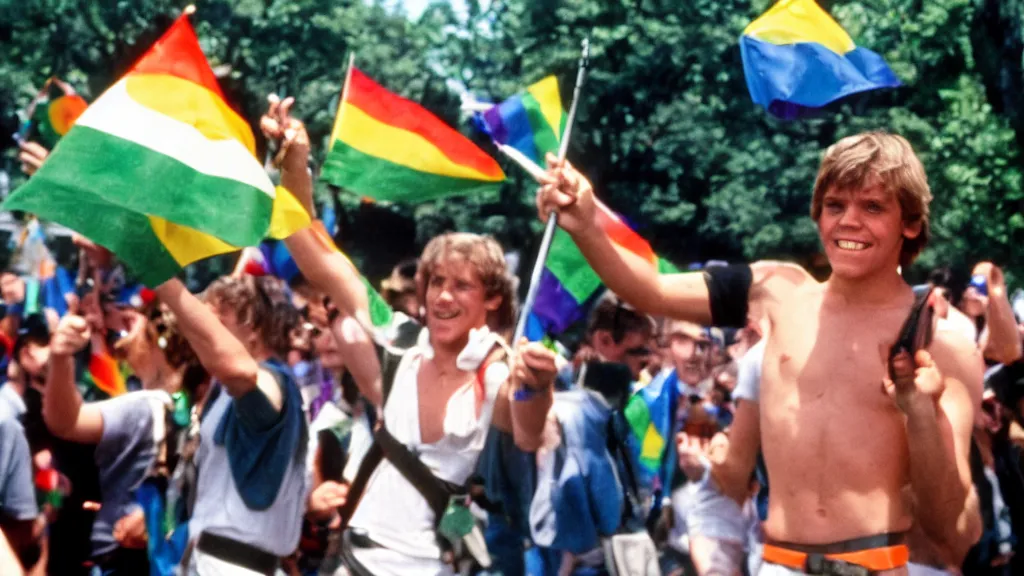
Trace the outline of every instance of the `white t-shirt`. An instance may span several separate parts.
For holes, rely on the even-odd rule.
[[[485,376],[485,396],[478,419],[476,412],[476,395],[473,381],[456,391],[448,401],[444,423],[444,437],[431,445],[420,441],[418,373],[424,356],[423,349],[418,345],[405,354],[396,372],[392,388],[384,409],[385,425],[391,434],[414,453],[438,478],[457,485],[463,485],[473,472],[485,443],[498,390],[508,377],[509,369],[505,363],[495,362],[488,366]],[[374,563],[374,554],[356,554],[372,573],[383,575],[393,573],[435,573],[444,568],[440,561],[441,553],[434,530],[434,513],[419,491],[385,458],[374,472],[350,523],[352,527],[366,532],[369,538],[407,561],[404,572],[393,567],[400,565],[393,556],[388,563]]]
[[[200,430],[200,446],[195,458],[199,472],[196,490],[197,498],[189,527],[190,536],[195,538],[205,531],[241,542],[281,557],[290,555],[297,547],[310,484],[303,461],[297,463],[295,458],[291,459],[276,498],[269,508],[262,510],[253,510],[246,505],[234,482],[225,446],[216,444],[214,438],[219,423],[233,400],[226,390],[222,389],[214,402],[206,407]]]
[[[737,400],[743,399],[753,402],[759,402],[759,392],[763,362],[766,348],[766,339],[763,339],[752,347],[748,351],[739,361],[737,383],[733,395]]]

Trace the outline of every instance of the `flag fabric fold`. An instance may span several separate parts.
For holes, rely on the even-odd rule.
[[[557,153],[565,127],[567,116],[562,103],[558,82],[556,76],[549,76],[530,86],[522,93],[512,97],[493,107],[475,116],[475,124],[497,143],[513,147],[540,166],[544,166],[544,157],[546,153]]]
[[[322,177],[329,182],[357,194],[379,201],[423,201],[454,195],[495,190],[506,178],[498,163],[463,135],[443,122],[420,105],[389,92],[356,68],[352,68],[346,94],[340,104],[331,137],[331,143],[322,171]]]
[[[560,334],[585,315],[589,303],[603,285],[599,276],[589,265],[567,232],[557,229],[541,278],[533,313],[543,328],[549,334]],[[678,270],[671,264],[657,256],[648,242],[638,234],[618,215],[602,203],[598,202],[598,226],[617,244],[649,262],[662,273],[674,273]]]
[[[281,187],[275,188],[255,155],[255,139],[247,122],[227,105],[186,15],[181,17],[118,82],[101,95],[79,118],[31,180],[14,192],[2,206],[8,210],[22,210],[65,225],[115,253],[147,285],[161,284],[193,261],[258,244],[264,237],[283,238],[309,224],[309,216],[295,198]]]
[[[805,115],[832,102],[855,93],[899,86],[900,81],[880,55],[855,44],[846,31],[813,0],[781,0],[764,14],[746,27],[740,40],[744,71],[749,91],[754,102],[765,107],[772,115],[790,120]]]

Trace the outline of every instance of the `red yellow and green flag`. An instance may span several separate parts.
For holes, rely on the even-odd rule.
[[[498,163],[463,135],[449,126],[418,104],[389,92],[356,68],[351,68],[331,137],[330,148],[323,167],[322,177],[333,184],[363,196],[382,201],[423,201],[447,196],[493,190],[506,178]]]
[[[290,192],[274,187],[255,154],[255,139],[247,122],[228,106],[186,15],[182,16],[119,81],[98,98],[61,140],[38,172],[3,203],[6,210],[23,210],[72,229],[114,252],[147,285],[161,284],[191,262],[258,243],[266,237],[283,238],[309,224],[309,216]]]

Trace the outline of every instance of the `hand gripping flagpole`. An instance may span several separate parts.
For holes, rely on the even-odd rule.
[[[552,212],[548,218],[535,264],[532,273],[526,299],[520,314],[512,342],[512,346],[516,346],[524,335],[529,317],[535,304],[542,274],[545,267],[546,261],[557,226],[557,212]],[[582,52],[579,62],[577,76],[573,94],[573,98],[560,144],[558,159],[562,162],[566,156],[581,90],[585,80],[586,72],[589,61],[589,38],[585,38],[582,42]]]

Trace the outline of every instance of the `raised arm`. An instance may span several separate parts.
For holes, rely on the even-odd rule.
[[[982,527],[969,464],[971,435],[977,409],[980,405],[983,369],[981,354],[973,342],[953,332],[938,332],[930,351],[918,351],[915,370],[907,357],[895,359],[894,367],[898,376],[895,383],[887,382],[888,389],[905,415],[910,459],[910,483],[916,504],[915,514],[923,530],[938,547],[948,553],[950,562],[959,566],[970,547],[980,538]]]
[[[660,274],[650,262],[616,243],[602,230],[601,221],[603,217],[589,181],[567,162],[560,163],[549,155],[549,170],[541,181],[537,196],[537,209],[543,221],[552,212],[558,213],[560,226],[569,233],[588,262],[610,289],[639,310],[652,315],[661,315],[691,321],[702,325],[745,326],[747,318],[740,318],[743,310],[762,306],[778,288],[787,289],[810,278],[802,269],[793,265],[775,262],[759,262],[744,270],[743,266],[696,273]],[[779,279],[787,285],[774,286]]]
[[[1003,274],[1000,268],[989,262],[983,262],[976,265],[973,271],[973,275],[982,275],[986,277],[988,286],[988,295],[986,305],[986,322],[987,330],[979,343],[982,347],[986,358],[1008,365],[1014,363],[1022,357],[1022,344],[1015,317],[1008,297]]]
[[[285,241],[289,251],[303,275],[314,287],[328,295],[344,314],[357,317],[369,322],[368,301],[361,275],[348,258],[336,248],[326,231],[315,226],[294,234]],[[312,177],[307,167],[309,155],[309,140],[303,123],[289,115],[294,100],[290,97],[279,103],[276,97],[270,96],[268,112],[261,118],[261,129],[268,138],[279,143],[280,152],[276,158],[281,170],[281,184],[293,194],[315,218]]]
[[[546,221],[550,212],[558,212],[559,225],[570,234],[580,250],[608,288],[639,310],[652,315],[664,315],[708,325],[711,319],[708,289],[700,272],[660,276],[650,262],[613,242],[601,229],[599,211],[592,187],[588,180],[567,162],[558,162],[550,154],[548,158],[549,169],[541,183],[537,196],[537,208],[542,220]]]
[[[351,374],[360,392],[369,402],[378,407],[382,406],[383,400],[381,367],[376,348],[370,337],[351,316],[340,316],[331,323],[331,330],[336,340],[339,351],[345,359],[345,367]]]
[[[259,379],[270,378],[269,382],[259,384],[260,390],[265,391],[272,404],[276,395],[278,401],[276,408],[280,410],[280,390],[272,376],[259,369],[258,364],[243,345],[220,321],[210,308],[189,292],[179,280],[172,279],[157,287],[155,293],[162,303],[168,306],[175,315],[182,334],[189,342],[204,367],[212,377],[221,383],[232,397],[239,398],[257,387]]]
[[[43,418],[48,429],[56,436],[70,441],[88,444],[96,444],[101,440],[103,432],[103,419],[98,404],[84,404],[75,381],[75,362],[74,355],[90,343],[90,331],[87,321],[79,316],[67,315],[60,322],[50,344],[50,363],[43,401]]]

